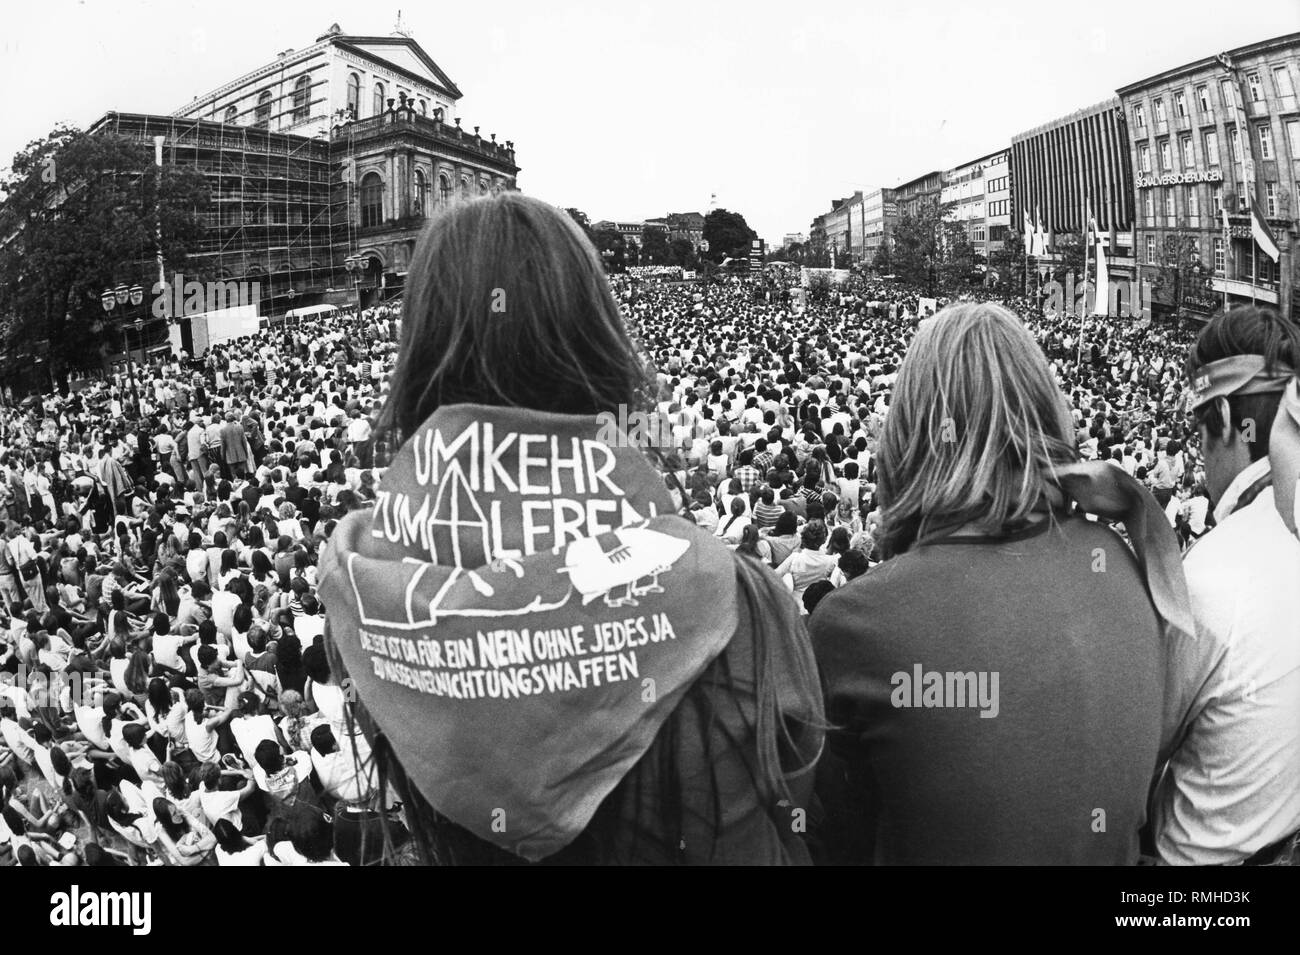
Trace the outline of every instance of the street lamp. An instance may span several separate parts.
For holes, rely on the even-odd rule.
[[[130,287],[123,283],[114,288],[106,288],[101,295],[101,304],[105,311],[110,313],[119,308],[124,323],[123,334],[133,401],[136,409],[140,408],[139,397],[134,367],[134,361],[125,327],[128,301],[132,307],[138,307],[142,304],[144,295],[142,287],[137,285]],[[143,349],[142,328],[144,323],[142,314],[136,317],[133,323],[141,343],[142,357],[143,362]]]
[[[346,269],[353,278],[355,291],[357,296],[357,309],[359,315],[362,307],[361,300],[361,291],[360,284],[361,276],[357,273],[364,272],[366,260],[362,256],[356,255],[349,255],[345,260],[344,264]]]

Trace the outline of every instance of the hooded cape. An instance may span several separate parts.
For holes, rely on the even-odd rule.
[[[320,561],[320,592],[329,612],[329,638],[376,726],[383,728],[412,783],[438,812],[480,837],[532,861],[558,852],[582,832],[604,799],[639,760],[692,683],[725,648],[738,623],[735,569],[731,553],[705,531],[675,515],[663,480],[621,430],[600,418],[458,404],[438,409],[405,443],[384,476],[372,511],[351,513],[336,528]]]

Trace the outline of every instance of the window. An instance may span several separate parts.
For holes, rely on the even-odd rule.
[[[376,82],[373,91],[373,110],[372,115],[377,116],[381,115],[385,109],[384,105],[385,89],[382,83]]]
[[[1175,204],[1175,191],[1172,187],[1164,190],[1164,215],[1171,218],[1176,215]]]
[[[310,90],[311,84],[309,76],[304,75],[296,82],[293,95],[293,119],[295,123],[304,121],[308,119],[310,110]]]
[[[1288,69],[1284,65],[1273,69],[1274,84],[1278,92],[1279,96],[1294,96],[1294,89]]]
[[[381,177],[376,173],[372,172],[365,175],[361,181],[360,194],[360,223],[362,228],[366,228],[380,225],[383,220],[383,183]]]
[[[1166,116],[1164,104],[1162,99],[1155,99],[1153,105],[1155,118],[1158,125],[1163,125],[1166,121]]]
[[[461,199],[469,198],[470,194],[470,179],[465,175],[460,181],[458,193]]]
[[[1236,126],[1232,126],[1229,136],[1230,140],[1230,158],[1233,163],[1239,162],[1241,153],[1240,131]]]
[[[1156,240],[1154,236],[1147,235],[1146,240],[1146,264],[1151,265],[1156,265]]]
[[[1260,158],[1267,160],[1273,158],[1273,145],[1271,131],[1271,126],[1268,124],[1263,124],[1257,127],[1260,150]]]
[[[973,240],[979,242],[984,242],[986,238],[985,226],[981,225],[976,225],[974,228]]]
[[[1159,143],[1160,156],[1160,160],[1162,171],[1170,171],[1172,168],[1172,154],[1170,144],[1168,140],[1164,140]]]
[[[1277,183],[1273,182],[1267,182],[1265,186],[1266,190],[1266,216],[1275,218],[1278,214],[1277,187]]]
[[[255,114],[255,120],[254,124],[256,128],[264,129],[268,128],[271,115],[271,107],[272,95],[270,91],[263,91],[258,98]]]
[[[1145,110],[1143,104],[1136,104],[1134,110],[1135,126],[1139,129],[1144,129],[1146,125],[1145,116]]]
[[[1195,163],[1191,136],[1184,136],[1180,138],[1180,149],[1182,166],[1186,169],[1190,169],[1194,167]]]
[[[1141,171],[1149,173],[1151,169],[1150,147],[1144,144],[1139,146],[1139,161]]]
[[[1262,84],[1259,72],[1252,72],[1247,75],[1247,83],[1251,102],[1261,102],[1263,98]]]
[[[423,170],[417,169],[415,173],[415,177],[414,214],[421,217],[426,216],[427,202],[427,180]]]
[[[1149,190],[1145,193],[1144,204],[1145,214],[1148,224],[1152,224],[1155,216],[1154,195],[1153,190]]]
[[[347,107],[353,119],[359,118],[360,102],[360,79],[357,73],[350,73],[347,82]]]
[[[1205,154],[1207,163],[1212,166],[1217,166],[1219,163],[1219,158],[1217,140],[1217,133],[1213,131],[1207,131],[1204,136]]]
[[[1213,242],[1213,263],[1215,272],[1220,274],[1224,273],[1226,257],[1224,238],[1221,236],[1215,236]]]
[[[450,202],[451,196],[451,187],[448,177],[444,174],[438,175],[439,193],[439,200],[441,205],[445,206]]]
[[[1194,237],[1189,240],[1188,251],[1189,249],[1189,258],[1194,262],[1201,262],[1201,247],[1199,238]]]
[[[1273,263],[1269,257],[1265,255],[1257,255],[1256,260],[1258,271],[1258,281],[1265,283],[1271,283],[1274,281],[1273,268]]]
[[[1212,196],[1212,203],[1213,213],[1217,218],[1221,214],[1223,207],[1223,194],[1221,186],[1217,186],[1213,189]]]
[[[1192,185],[1188,185],[1184,187],[1186,191],[1186,203],[1188,215],[1192,217],[1199,216],[1199,194],[1198,187]]]
[[[1286,123],[1287,134],[1292,160],[1300,158],[1300,121],[1292,120]]]
[[[487,182],[485,180],[481,180],[479,184],[479,195],[487,195],[489,190]]]
[[[1185,95],[1182,91],[1177,91],[1174,96],[1174,105],[1175,115],[1181,118],[1187,116],[1186,100]]]
[[[1244,182],[1237,181],[1236,185],[1237,203],[1239,211],[1245,211],[1248,206],[1248,199]]]
[[[1196,92],[1200,111],[1203,115],[1207,115],[1211,114],[1211,105],[1207,85],[1201,85],[1196,88]]]
[[[1235,101],[1235,97],[1233,92],[1232,82],[1226,79],[1220,81],[1220,86],[1221,98],[1225,108],[1231,109],[1234,105]]]
[[[427,102],[423,99],[419,99],[418,102],[419,111],[422,116],[427,116]]]
[[[236,106],[232,105],[226,109],[224,116],[224,123],[237,123],[238,111]]]

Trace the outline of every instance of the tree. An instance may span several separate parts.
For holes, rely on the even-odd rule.
[[[753,239],[757,238],[757,234],[748,225],[743,215],[723,209],[714,209],[705,218],[703,229],[703,238],[707,241],[709,248],[708,257],[717,263],[727,256],[735,258],[748,256]]]
[[[656,265],[669,264],[670,252],[667,231],[647,227],[643,229],[641,245],[643,264]]]
[[[990,257],[990,267],[996,272],[997,280],[1004,286],[1004,299],[1013,291],[1018,293],[1024,290],[1024,246],[1022,234],[1014,228],[1007,228],[1002,244],[1002,248],[992,253]]]
[[[149,146],[118,135],[91,136],[70,127],[56,127],[47,137],[31,143],[14,158],[9,174],[0,184],[6,198],[0,213],[0,234],[14,236],[0,248],[0,312],[12,318],[8,338],[0,348],[12,355],[20,347],[25,355],[48,361],[52,377],[63,385],[69,369],[97,364],[103,347],[114,335],[104,324],[100,297],[102,289],[122,283],[143,285],[149,300],[156,275],[157,232],[161,227],[163,259],[178,272],[202,237],[210,193],[204,175],[189,167],[155,165]]]
[[[695,270],[698,265],[698,259],[695,249],[690,240],[683,238],[677,238],[670,242],[668,248],[668,264],[688,270]]]
[[[627,242],[621,233],[613,229],[602,229],[594,233],[594,243],[610,271],[616,273],[625,271],[628,264],[628,255]]]
[[[943,253],[942,239],[944,220],[953,204],[922,203],[916,212],[905,211],[900,217],[893,231],[893,257],[894,273],[905,282],[924,288],[932,296],[937,290]]]
[[[1059,237],[1055,249],[1057,261],[1052,268],[1052,278],[1063,285],[1066,284],[1066,277],[1072,274],[1076,285],[1081,286],[1084,278],[1085,244],[1081,234],[1070,233]]]
[[[580,227],[590,242],[595,243],[595,235],[588,217],[585,213],[575,208],[569,207],[564,210]]]
[[[893,274],[894,268],[890,238],[882,238],[881,244],[877,247],[870,264],[871,269],[878,275],[882,276]]]
[[[965,223],[946,221],[942,228],[942,239],[939,271],[943,287],[949,290],[956,290],[969,285],[971,276],[978,262],[975,248],[970,240]]]

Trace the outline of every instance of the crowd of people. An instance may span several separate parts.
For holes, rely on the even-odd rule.
[[[1219,314],[1204,329],[1046,312],[1035,299],[971,289],[922,322],[920,290],[859,275],[811,300],[788,278],[728,278],[703,285],[650,275],[605,277],[596,253],[555,209],[514,194],[470,202],[435,220],[418,247],[402,312],[384,306],[282,327],[146,367],[138,407],[120,378],[0,408],[0,865],[262,865],[500,862],[1244,863],[1289,861],[1300,825],[1300,544],[1273,503],[1268,432],[1300,360],[1300,332],[1264,308]],[[507,288],[504,315],[484,306],[489,289]],[[610,652],[592,662],[583,630]]]
[[[344,717],[342,691],[330,678],[321,643],[325,620],[315,587],[318,552],[340,516],[373,503],[378,476],[371,426],[396,349],[397,309],[379,306],[216,344],[198,361],[168,355],[141,367],[138,407],[121,375],[90,379],[69,395],[46,394],[0,410],[0,626],[3,637],[0,853],[23,864],[336,864],[334,828],[360,825],[374,795],[363,765],[369,749]],[[359,840],[341,861],[358,863]]]

